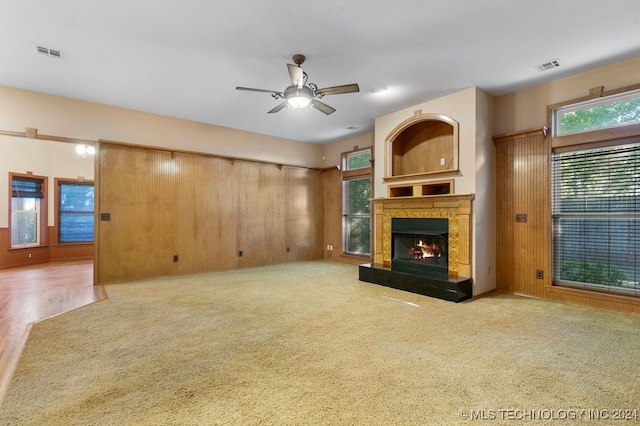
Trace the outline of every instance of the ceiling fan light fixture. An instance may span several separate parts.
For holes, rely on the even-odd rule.
[[[284,91],[284,95],[286,99],[288,106],[297,109],[304,109],[310,104],[314,94],[312,90],[308,86],[304,86],[300,88],[294,86],[290,86]]]
[[[310,98],[302,94],[298,95],[290,96],[287,100],[289,106],[294,108],[297,109],[302,109],[306,107],[310,104]]]
[[[332,114],[336,109],[320,101],[325,95],[333,95],[347,93],[359,92],[359,85],[353,84],[327,87],[319,89],[316,84],[312,83],[307,84],[307,74],[302,70],[301,65],[305,59],[304,55],[297,54],[292,57],[296,65],[287,64],[291,83],[283,92],[271,90],[259,89],[237,86],[236,90],[270,93],[273,98],[277,100],[283,98],[285,100],[267,112],[270,114],[278,112],[287,107],[302,110],[308,107],[316,109],[326,115]]]

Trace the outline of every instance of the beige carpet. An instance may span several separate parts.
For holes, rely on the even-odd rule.
[[[458,304],[360,282],[356,266],[320,261],[143,281],[107,286],[108,300],[35,324],[0,413],[0,425],[409,425],[478,424],[474,420],[462,421],[464,415],[496,419],[489,424],[518,424],[513,418],[574,416],[583,421],[605,410],[640,409],[640,317],[514,296],[494,296]]]

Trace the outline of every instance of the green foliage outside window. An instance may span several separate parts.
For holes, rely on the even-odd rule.
[[[583,109],[571,110],[564,112],[560,111],[559,116],[560,120],[559,135],[563,135],[580,132],[613,127],[620,125],[636,123],[640,122],[640,97],[637,98],[603,105],[598,105]]]
[[[590,283],[611,286],[621,286],[626,277],[624,273],[619,269],[606,263],[571,261],[567,261],[562,263],[561,276],[562,280],[577,282]]]
[[[347,155],[346,160],[347,162],[345,170],[352,170],[370,167],[371,165],[370,161],[371,157],[371,153],[368,149],[367,151]]]

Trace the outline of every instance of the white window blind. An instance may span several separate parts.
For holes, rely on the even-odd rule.
[[[640,296],[640,144],[620,146],[556,153],[552,157],[552,205],[554,282],[558,284]]]

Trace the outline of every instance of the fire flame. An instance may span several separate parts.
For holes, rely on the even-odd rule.
[[[435,257],[440,258],[442,255],[441,251],[438,245],[434,242],[426,243],[421,240],[417,244],[417,249],[412,249],[415,258],[421,259],[424,258],[431,258]]]

